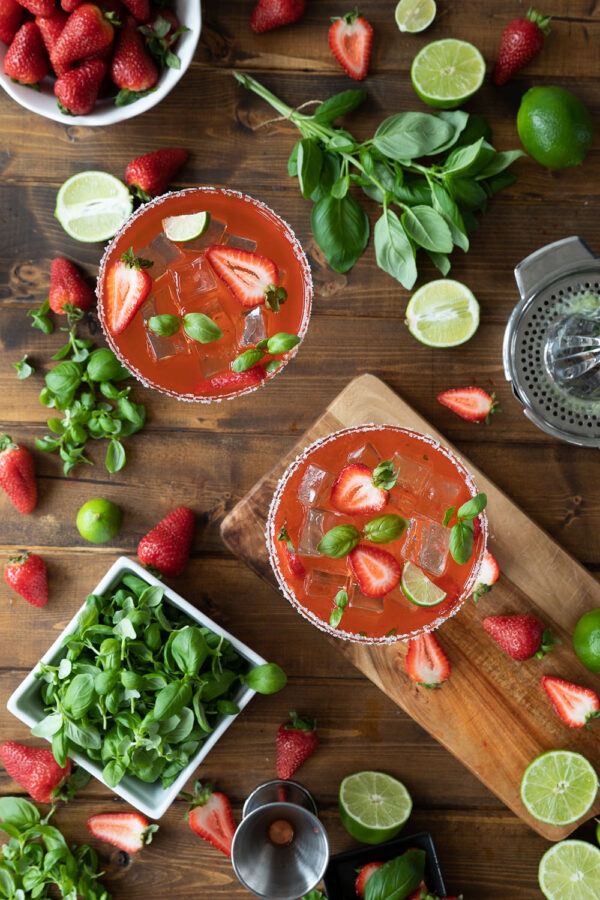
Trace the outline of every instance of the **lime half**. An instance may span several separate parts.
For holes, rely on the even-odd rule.
[[[395,19],[397,25],[401,32],[418,33],[423,31],[433,22],[437,10],[435,0],[399,0],[395,10]]]
[[[600,849],[591,844],[578,840],[565,840],[554,845],[545,853],[540,862],[538,874],[540,887],[547,900],[597,900],[600,896]]]
[[[421,342],[433,347],[453,347],[464,343],[474,335],[479,325],[479,305],[473,294],[463,283],[450,279],[438,279],[424,285],[411,297],[406,312],[406,323],[412,335]]]
[[[100,242],[112,238],[132,212],[133,199],[126,186],[114,176],[101,171],[83,171],[69,178],[60,188],[57,197],[55,215],[66,232],[73,238],[82,242]]]
[[[428,607],[437,605],[444,600],[447,595],[444,591],[432,582],[419,567],[410,562],[406,562],[402,573],[401,586],[404,593],[410,601],[418,605]]]
[[[395,836],[406,822],[412,810],[412,800],[405,786],[399,781],[384,773],[372,771],[362,771],[346,777],[340,785],[339,798],[340,817],[344,826],[355,839],[365,843],[378,844]]]
[[[415,91],[424,102],[437,108],[454,108],[469,99],[482,85],[485,75],[485,61],[479,50],[470,43],[455,39],[443,39],[428,44],[418,53],[413,62],[411,70],[411,78]]]
[[[205,211],[193,214],[168,217],[162,220],[163,231],[167,238],[176,242],[186,242],[195,239],[204,233],[208,226],[210,219],[210,213]]]
[[[598,777],[593,767],[583,755],[568,750],[552,750],[538,756],[525,770],[521,784],[521,799],[528,812],[538,820],[556,826],[561,826],[574,823],[584,816],[593,805],[598,789]]]

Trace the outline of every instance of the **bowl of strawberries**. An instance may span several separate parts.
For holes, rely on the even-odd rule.
[[[95,126],[113,124],[141,114],[159,103],[173,88],[186,71],[193,57],[201,29],[201,4],[179,0],[159,5],[149,0],[98,0],[97,4],[77,0],[4,0],[0,5],[0,85],[19,104],[29,110],[59,122]]]

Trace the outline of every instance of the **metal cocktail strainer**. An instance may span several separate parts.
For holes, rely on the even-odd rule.
[[[524,407],[525,415],[543,431],[561,440],[584,446],[600,446],[600,261],[579,237],[573,236],[542,247],[520,262],[515,269],[515,276],[521,296],[508,321],[503,344],[503,359],[506,378],[511,382],[514,395]]]

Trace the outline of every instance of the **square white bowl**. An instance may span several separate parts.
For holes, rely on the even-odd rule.
[[[167,810],[179,792],[212,748],[239,714],[223,717],[207,738],[194,758],[180,774],[170,787],[163,789],[159,781],[149,784],[131,776],[125,776],[113,791],[141,812],[154,819],[160,818]],[[228,639],[240,656],[248,662],[250,668],[265,664],[265,660],[197,609],[135,562],[123,557],[119,557],[91,593],[103,594],[116,586],[124,574],[132,573],[149,584],[163,587],[165,601],[184,613],[195,622]],[[63,639],[76,630],[82,607],[34,668],[9,698],[7,705],[10,712],[31,728],[45,717],[44,706],[41,694],[41,681],[35,678],[35,674],[40,671],[40,663],[55,665],[64,654]],[[70,752],[69,757],[103,783],[102,772],[103,766],[79,752]],[[241,711],[249,702],[256,692],[242,684],[234,698]]]

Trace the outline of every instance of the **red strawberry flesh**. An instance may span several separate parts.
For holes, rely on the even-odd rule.
[[[144,267],[145,260],[140,260],[129,253],[111,267],[107,276],[105,301],[107,318],[109,330],[116,335],[122,333],[130,323],[147,298],[152,288],[152,279]]]
[[[211,786],[207,785],[201,791],[197,786],[197,792],[187,816],[190,827],[197,834],[206,840],[214,847],[227,855],[231,857],[231,849],[235,828],[230,803],[226,795],[220,792],[213,792]]]
[[[565,724],[573,728],[580,728],[587,724],[589,719],[597,717],[600,707],[600,700],[595,692],[589,688],[583,687],[554,676],[543,676],[541,680],[544,689],[551,701],[558,715]]]
[[[147,818],[139,813],[123,813],[110,813],[94,815],[88,819],[88,829],[94,837],[114,845],[128,853],[137,853],[146,843],[146,831],[150,824]]]
[[[250,308],[264,304],[268,288],[272,285],[277,285],[279,281],[279,271],[274,261],[265,256],[255,253],[221,245],[214,245],[207,248],[206,256],[219,278],[224,281],[232,293],[243,307]]]
[[[365,896],[365,888],[367,883],[375,871],[376,871],[385,864],[382,862],[371,862],[361,868],[357,876],[355,883],[355,891],[360,900],[364,900]]]
[[[270,30],[293,23],[301,18],[305,10],[305,0],[259,0],[251,15],[250,26],[255,33],[263,33]]]
[[[439,402],[467,421],[476,422],[485,421],[491,413],[495,411],[495,404],[494,397],[479,387],[471,386],[463,388],[451,389],[440,393],[437,398]]]
[[[436,637],[430,633],[426,632],[409,641],[409,647],[405,662],[406,671],[415,682],[430,687],[434,687],[447,680],[450,674],[450,663],[444,651]]]
[[[334,507],[341,512],[350,514],[359,513],[373,513],[380,512],[386,506],[388,498],[388,492],[381,488],[376,487],[373,482],[373,471],[365,465],[357,463],[343,467],[332,487],[331,494],[331,501]]]
[[[329,45],[336,59],[351,77],[356,80],[362,80],[367,74],[373,36],[373,29],[367,20],[356,12],[349,13],[333,22],[329,30]]]
[[[316,730],[316,722],[305,717],[299,717],[296,713],[290,712],[291,722],[280,726],[277,733],[276,740],[277,759],[276,764],[277,774],[280,779],[288,780],[311,755],[317,748],[319,740]]]
[[[397,586],[402,576],[402,570],[400,564],[389,552],[376,547],[364,545],[358,545],[348,555],[348,562],[362,592],[365,596],[373,598],[383,597]]]

